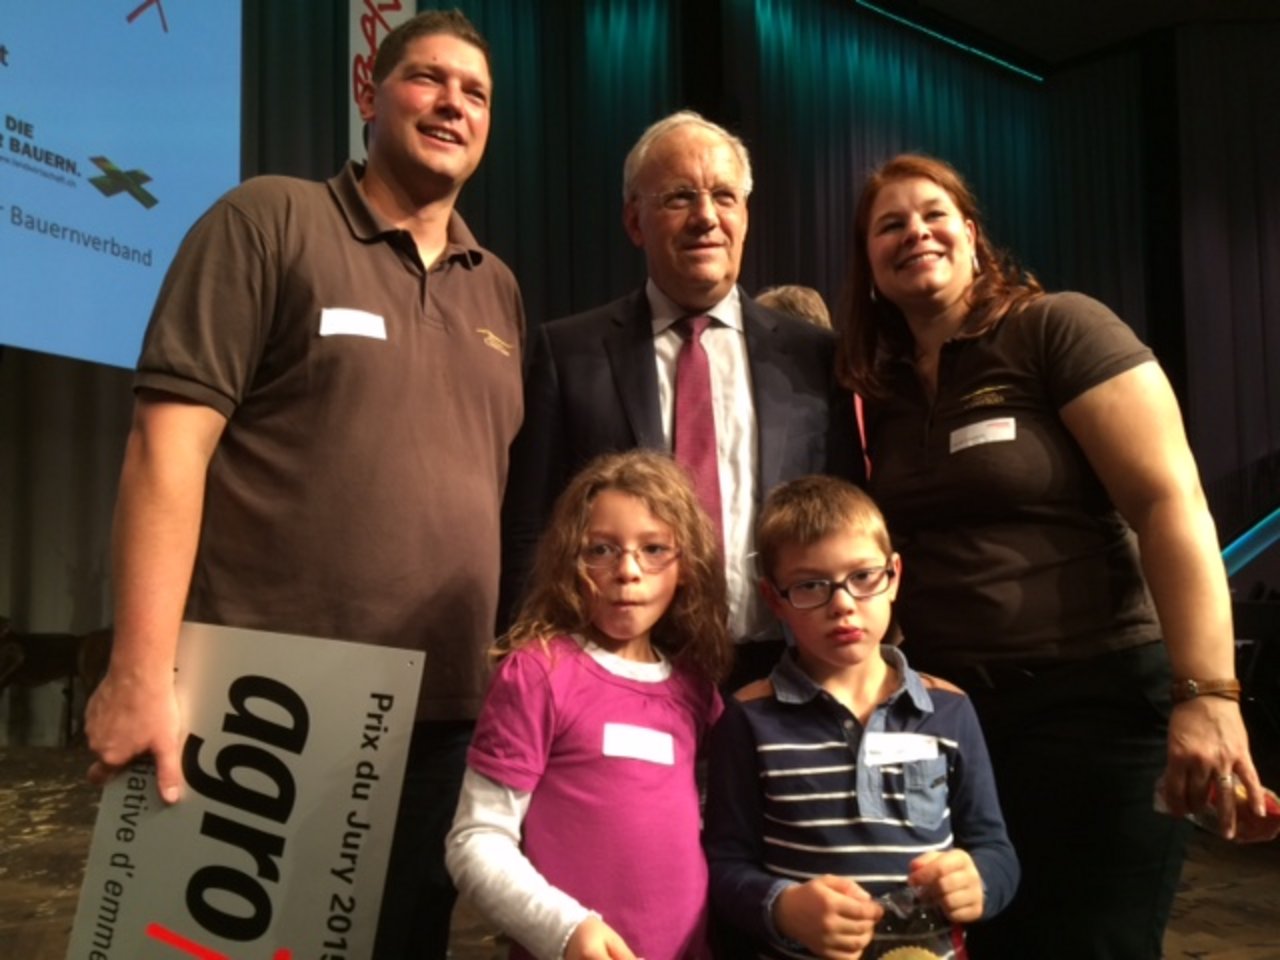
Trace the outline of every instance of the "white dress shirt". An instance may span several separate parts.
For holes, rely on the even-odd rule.
[[[709,358],[719,474],[731,635],[740,641],[757,633],[764,627],[763,604],[759,597],[754,560],[754,532],[758,454],[758,433],[739,289],[735,286],[722,301],[703,312],[714,319],[700,338]],[[650,279],[645,288],[652,314],[661,419],[666,449],[672,450],[676,360],[684,339],[673,326],[688,313],[665,296]]]

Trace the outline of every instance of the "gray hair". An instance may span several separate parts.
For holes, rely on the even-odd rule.
[[[653,145],[670,133],[683,126],[696,126],[722,139],[733,151],[743,173],[742,187],[744,194],[749,195],[754,185],[749,155],[746,147],[742,140],[719,125],[690,110],[682,110],[656,121],[644,131],[626,157],[623,172],[623,202],[631,200],[635,195],[635,182]]]

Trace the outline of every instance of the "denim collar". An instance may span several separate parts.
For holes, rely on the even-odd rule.
[[[770,675],[775,697],[782,703],[804,704],[816,697],[824,691],[801,668],[792,650],[788,649]],[[892,704],[905,694],[914,707],[922,713],[932,713],[934,709],[931,698],[918,674],[908,666],[906,658],[899,648],[888,645],[880,645],[881,654],[889,665],[894,668],[902,679],[899,685],[886,700],[886,705]]]

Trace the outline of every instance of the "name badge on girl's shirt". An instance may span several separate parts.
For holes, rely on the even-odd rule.
[[[939,754],[937,737],[929,735],[908,733],[868,732],[864,738],[864,756],[868,766],[882,766],[936,758]]]
[[[624,723],[605,723],[603,738],[603,755],[608,756],[633,759],[665,765],[674,765],[674,737],[669,733]]]
[[[1016,437],[1016,420],[1010,416],[978,422],[952,431],[950,435],[950,454],[967,448],[985,443],[1013,441]]]

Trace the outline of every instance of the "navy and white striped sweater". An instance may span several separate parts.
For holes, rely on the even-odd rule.
[[[992,916],[1010,902],[1018,879],[1018,864],[1003,823],[989,760],[977,718],[967,697],[954,686],[914,673],[898,648],[882,647],[883,655],[903,679],[898,689],[872,713],[865,730],[851,712],[810,680],[790,655],[785,656],[769,678],[742,691],[712,733],[705,832],[713,905],[718,916],[748,933],[765,956],[804,956],[778,940],[770,919],[773,900],[787,884],[826,874],[851,877],[874,896],[905,885],[909,862],[926,851],[959,848],[971,853],[985,886],[985,915]],[[936,743],[936,757],[880,762],[867,747],[900,742],[884,734],[914,734],[925,744]]]

